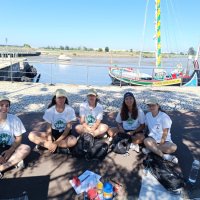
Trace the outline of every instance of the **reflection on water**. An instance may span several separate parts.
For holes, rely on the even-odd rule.
[[[108,74],[108,71],[110,66],[110,59],[107,57],[91,57],[87,58],[83,57],[73,57],[70,62],[58,62],[52,57],[41,56],[37,57],[29,57],[28,61],[37,68],[37,72],[41,74],[40,82],[45,83],[60,83],[75,84],[98,85],[102,86],[111,84],[111,80]],[[174,67],[181,63],[184,68],[186,68],[188,63],[187,58],[168,58],[163,60],[163,65],[165,69],[169,74],[174,68]],[[114,58],[112,66],[116,65],[120,67],[134,67],[134,68],[138,66],[138,58]],[[140,71],[147,74],[152,75],[155,59],[153,58],[146,58],[142,61]],[[189,65],[192,68],[192,64],[190,60]]]

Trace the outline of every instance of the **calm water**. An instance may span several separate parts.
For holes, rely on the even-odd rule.
[[[40,82],[45,83],[60,83],[75,84],[94,85],[98,85],[103,86],[111,84],[111,80],[108,74],[110,63],[110,58],[106,57],[96,57],[92,58],[78,57],[73,57],[71,61],[63,63],[57,61],[56,57],[38,56],[40,57],[29,57],[27,58],[30,64],[36,66],[37,70],[41,75]],[[138,67],[138,58],[113,58],[113,65],[117,65],[119,67]],[[187,67],[187,58],[169,58],[167,59],[163,59],[163,65],[168,72],[171,71],[171,67],[176,65],[182,63],[183,67]],[[140,71],[151,75],[153,67],[154,67],[155,59],[151,58],[143,58],[141,64]],[[191,67],[191,61],[190,64]]]

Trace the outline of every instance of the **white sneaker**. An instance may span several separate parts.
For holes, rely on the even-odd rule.
[[[130,148],[131,149],[134,151],[136,151],[138,154],[140,151],[139,146],[140,145],[131,143]]]
[[[111,137],[109,137],[108,141],[111,142],[112,142],[113,138]]]
[[[21,160],[16,166],[16,168],[23,169],[25,168],[25,165],[23,160]]]
[[[143,154],[147,155],[148,154],[151,152],[148,148],[142,148],[142,150]]]
[[[179,163],[178,162],[178,158],[176,156],[168,154],[164,154],[163,157],[163,159],[171,162],[175,164]]]

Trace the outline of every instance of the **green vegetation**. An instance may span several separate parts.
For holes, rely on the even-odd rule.
[[[188,55],[195,55],[196,53],[196,52],[193,47],[190,47],[188,50]]]

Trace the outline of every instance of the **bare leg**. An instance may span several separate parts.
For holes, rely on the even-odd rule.
[[[145,146],[151,151],[156,154],[160,156],[161,157],[163,157],[163,153],[158,147],[158,145],[154,139],[150,137],[147,137],[144,141]]]
[[[77,125],[76,125],[75,129],[78,134],[82,134],[86,132],[86,131],[83,126],[84,125],[79,125],[81,124]]]
[[[135,144],[139,144],[143,143],[143,142],[145,138],[144,134],[142,133],[136,133],[138,134],[134,134],[132,137],[132,142]]]
[[[30,152],[30,150],[31,150],[29,146],[24,144],[21,144],[15,151],[6,163],[4,163],[1,165],[0,166],[0,170],[1,172],[15,165],[25,158]]]
[[[164,153],[170,154],[175,152],[177,148],[177,145],[171,142],[166,142],[163,144],[161,144],[157,147]]]
[[[118,132],[119,134],[119,129],[117,127],[113,127],[108,129],[108,134],[110,137],[114,137]]]
[[[76,145],[77,141],[76,137],[69,135],[71,136],[66,137],[64,140],[60,141],[59,145],[58,146],[62,148],[67,148],[72,147]]]
[[[99,136],[101,136],[106,133],[108,129],[108,125],[101,123],[100,124],[96,130],[94,131],[93,135],[94,137]]]
[[[46,132],[41,132],[34,131],[30,132],[28,137],[30,141],[31,141],[36,144],[37,144],[46,148],[49,149],[50,145],[53,143],[52,140],[48,140],[48,136]]]

